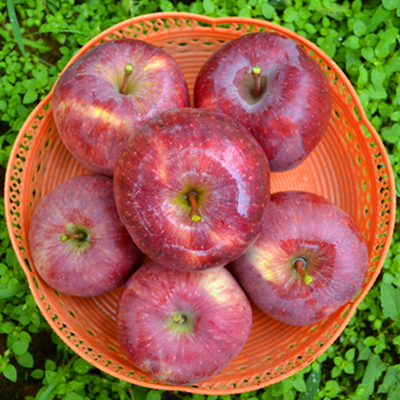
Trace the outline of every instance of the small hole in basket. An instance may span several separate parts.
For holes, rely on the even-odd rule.
[[[366,192],[367,188],[367,184],[365,180],[363,182],[363,188]]]
[[[56,290],[54,290],[55,294],[59,297],[60,297],[60,293]]]
[[[347,132],[348,139],[349,138],[352,142],[353,138],[350,132]]]
[[[264,359],[264,361],[268,361],[272,359],[272,357],[267,357],[269,358]]]
[[[36,189],[33,189],[32,194],[32,195],[35,199],[36,195]]]
[[[38,291],[39,287],[39,286],[35,276],[33,274],[32,276],[34,283],[35,286]]]
[[[367,127],[363,124],[361,124],[362,127],[366,136],[367,137],[371,137],[372,135],[369,131]]]
[[[340,119],[340,117],[339,113],[335,110],[334,109],[334,113],[337,118]]]
[[[243,366],[239,368],[239,370],[243,370],[247,368],[247,366]]]
[[[360,156],[357,155],[357,161],[360,166],[361,164],[361,160]]]
[[[87,329],[88,333],[93,336],[95,336],[95,335],[91,330]]]
[[[339,327],[340,326],[336,323],[334,326],[335,329],[338,329]]]
[[[76,318],[75,314],[70,310],[69,311],[70,315],[74,318]]]
[[[62,305],[60,306],[64,308],[64,303],[60,301],[59,300],[59,304]]]
[[[25,263],[27,266],[30,272],[31,272],[33,271],[30,263],[28,259],[24,259]]]
[[[288,348],[291,348],[295,346],[297,344],[295,343],[291,344]]]
[[[113,351],[117,352],[117,351],[114,347],[109,345],[108,347]]]
[[[178,46],[184,47],[188,45],[188,43],[179,43]]]
[[[359,122],[360,120],[361,122],[361,118],[358,110],[356,106],[352,109],[354,110],[354,114],[355,114]],[[351,95],[350,97],[349,95],[347,100],[350,105]]]
[[[364,213],[366,217],[368,216],[368,212],[369,210],[367,206],[364,208]]]
[[[37,172],[40,172],[41,168],[41,163],[39,163],[37,167]]]
[[[204,42],[202,43],[206,46],[211,46],[214,44],[211,42]]]
[[[362,292],[362,289],[360,289],[360,290],[353,299],[352,301],[355,301],[359,296]]]

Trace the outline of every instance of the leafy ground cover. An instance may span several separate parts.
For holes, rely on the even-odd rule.
[[[287,27],[315,43],[337,62],[350,79],[361,99],[367,114],[386,145],[395,174],[397,192],[400,193],[400,0],[359,0],[342,2],[330,0],[185,0],[181,1],[155,0],[101,0],[0,0],[0,176],[2,181],[12,145],[24,121],[34,107],[48,92],[54,83],[57,75],[74,53],[91,38],[110,26],[133,16],[159,11],[186,11],[216,17],[237,15],[265,19]],[[11,247],[4,218],[4,201],[1,197],[0,209],[0,397],[5,400],[52,400],[109,400],[157,400],[164,399],[205,400],[205,396],[150,390],[119,381],[97,370],[74,354],[56,337],[42,317],[27,286],[26,279]],[[400,232],[396,224],[392,245],[379,278],[338,340],[315,362],[294,376],[268,388],[233,396],[208,396],[208,400],[254,400],[282,399],[286,400],[337,399],[400,399]]]

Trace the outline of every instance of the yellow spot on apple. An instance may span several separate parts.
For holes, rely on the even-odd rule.
[[[144,68],[145,71],[150,70],[155,70],[164,68],[166,65],[166,60],[161,58],[160,59],[156,59],[152,61],[148,64]]]
[[[105,123],[118,127],[125,124],[124,120],[114,113],[114,112],[100,106],[88,105],[87,104],[83,105],[78,101],[74,100],[64,103],[64,110],[68,111],[68,113],[74,113],[78,114],[83,118],[88,118],[100,120]]]
[[[214,298],[217,303],[225,303],[229,301],[230,295],[229,296],[230,290],[226,290],[233,284],[228,280],[225,282],[218,278],[212,268],[211,271],[207,270],[202,272],[204,275],[202,285],[208,294]]]
[[[279,270],[273,261],[272,254],[258,247],[254,246],[248,253],[247,256],[250,262],[260,274],[262,278],[274,284],[279,284],[282,279],[279,273]]]

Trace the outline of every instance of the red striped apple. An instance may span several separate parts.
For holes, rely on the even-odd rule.
[[[133,39],[120,39],[103,43],[92,49],[77,59],[61,76],[55,88],[52,104],[55,122],[59,133],[67,148],[84,167],[93,172],[112,176],[116,161],[127,138],[133,135],[139,126],[149,118],[172,107],[187,107],[189,103],[187,86],[183,75],[177,63],[167,52],[148,43]]]
[[[118,160],[114,176],[114,189],[117,207],[122,220],[137,246],[151,259],[163,265],[170,265],[183,270],[199,270],[224,265],[243,254],[260,233],[261,220],[268,203],[270,186],[268,162],[260,146],[244,127],[230,117],[210,111],[186,108],[166,111],[150,119],[128,141]]]
[[[204,108],[225,113],[242,123],[259,142],[265,151],[270,164],[271,171],[276,172],[292,169],[301,163],[319,143],[327,128],[330,117],[332,104],[329,81],[320,67],[296,42],[277,33],[261,32],[246,35],[227,43],[210,56],[198,74],[195,86],[195,102],[197,107]]]
[[[140,369],[162,382],[173,384],[191,384],[203,381],[214,375],[227,365],[241,350],[249,335],[252,322],[252,313],[249,301],[240,287],[229,272],[223,267],[210,269],[200,272],[185,272],[163,267],[153,262],[149,262],[136,271],[124,287],[118,304],[117,317],[117,333],[121,347],[131,361]]]
[[[34,211],[29,232],[29,242],[30,252],[36,269],[44,281],[58,291],[69,295],[87,297],[100,295],[112,290],[124,284],[136,269],[140,266],[144,255],[137,249],[119,218],[114,201],[112,179],[103,176],[83,175],[71,179],[58,186],[43,198]]]
[[[272,195],[269,210],[263,222],[263,231],[261,236],[245,255],[232,263],[234,273],[250,298],[262,311],[273,318],[290,325],[310,325],[325,318],[352,299],[362,287],[368,266],[368,251],[363,236],[350,216],[342,210],[321,196],[305,192],[278,192]]]

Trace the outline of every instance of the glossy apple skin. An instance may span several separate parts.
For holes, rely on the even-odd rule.
[[[363,284],[368,266],[368,250],[362,235],[350,216],[324,198],[312,193],[291,191],[272,194],[268,213],[263,221],[263,233],[246,254],[231,264],[234,273],[249,297],[262,311],[273,318],[290,325],[308,325],[322,320],[345,304],[357,294]],[[305,272],[313,277],[313,283],[306,285],[301,276],[294,268],[293,263],[300,256],[307,261]]]
[[[227,43],[210,56],[198,74],[195,86],[195,106],[225,113],[241,122],[253,135],[262,146],[268,158],[271,171],[276,172],[288,170],[296,167],[308,156],[321,140],[328,126],[332,104],[329,82],[319,65],[294,41],[276,33],[260,32],[246,35]],[[261,82],[265,87],[258,98],[253,96],[254,80],[252,76],[252,67],[261,66],[262,74]]]
[[[59,133],[67,148],[84,167],[93,172],[112,176],[116,161],[127,138],[135,134],[136,129],[149,118],[171,107],[187,107],[189,103],[187,86],[183,75],[178,65],[172,57],[163,50],[152,45],[135,39],[119,39],[100,44],[77,59],[61,76],[55,88],[52,104],[55,122]],[[128,79],[127,94],[121,94],[120,90],[124,76],[124,69],[129,62],[135,69]]]
[[[209,269],[202,272],[184,272],[161,266],[153,262],[149,262],[136,271],[124,287],[119,301],[117,313],[117,332],[119,341],[124,352],[137,367],[162,382],[173,384],[191,384],[203,381],[214,375],[227,365],[242,349],[250,333],[252,322],[252,313],[250,304],[243,291],[233,277],[224,267]],[[187,317],[186,325],[181,325],[181,332],[174,328],[171,318],[176,312]]]
[[[122,220],[137,246],[151,259],[163,265],[170,265],[183,270],[200,270],[224,265],[243,254],[260,233],[261,220],[269,200],[270,182],[268,162],[260,146],[244,127],[230,117],[205,110],[187,109],[170,110],[155,116],[140,128],[135,136],[130,138],[117,163],[114,178],[114,190],[117,207]],[[194,222],[189,218],[190,208],[184,195],[190,191],[200,192],[199,207],[203,221]]]
[[[71,179],[58,186],[44,197],[34,211],[29,232],[29,242],[30,252],[36,269],[45,282],[58,291],[69,295],[85,297],[97,296],[117,288],[126,282],[131,275],[142,263],[144,256],[134,244],[118,216],[113,195],[113,184],[110,178],[102,176],[82,175]],[[83,243],[73,239],[64,242],[60,240],[60,235],[80,232],[86,230],[88,237]]]

